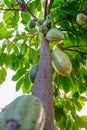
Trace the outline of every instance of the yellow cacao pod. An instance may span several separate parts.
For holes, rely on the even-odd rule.
[[[48,41],[53,42],[57,44],[61,43],[62,40],[63,42],[64,36],[63,32],[54,28],[52,29],[51,29],[47,32],[46,37]]]
[[[86,15],[83,13],[79,13],[76,18],[76,22],[80,25],[82,25],[86,23],[87,19]]]
[[[52,63],[56,71],[57,72],[61,75],[65,76],[69,76],[71,72],[72,68],[72,65],[70,60],[67,54],[60,50],[54,50],[52,53]]]

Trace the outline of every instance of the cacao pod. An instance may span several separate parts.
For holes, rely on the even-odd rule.
[[[28,28],[31,29],[35,28],[36,24],[35,20],[32,19],[28,21]]]
[[[48,29],[46,25],[43,25],[39,26],[39,32],[43,34],[46,34],[48,30]]]
[[[86,15],[83,13],[79,13],[76,18],[76,22],[80,25],[82,25],[86,23],[87,19]]]
[[[50,15],[48,15],[47,14],[46,19],[43,24],[47,26],[49,30],[52,26],[52,20]]]
[[[46,19],[51,19],[51,16],[48,14],[46,17]]]
[[[38,64],[36,64],[30,69],[29,74],[29,78],[32,83],[34,83],[35,78],[37,73],[38,68]]]
[[[6,107],[0,114],[0,118],[2,121],[0,125],[0,130],[5,130],[6,126],[8,126],[8,122],[9,123],[12,121],[18,122],[17,123],[19,127],[19,129],[17,130],[43,130],[45,122],[45,114],[43,106],[40,100],[36,97],[32,95],[23,95],[17,98],[12,102],[8,105]]]
[[[70,60],[67,54],[60,50],[54,50],[52,53],[52,63],[56,71],[57,72],[61,75],[65,76],[69,76],[71,72],[72,68],[72,65]]]
[[[42,25],[43,25],[44,20],[42,19],[41,19],[37,21],[37,25],[38,27]]]
[[[61,43],[61,42],[64,38],[64,36],[63,32],[54,28],[55,29],[51,29],[47,32],[46,37],[48,41],[53,42],[57,44]]]
[[[52,26],[52,20],[50,19],[46,19],[43,24],[48,27],[49,30]]]

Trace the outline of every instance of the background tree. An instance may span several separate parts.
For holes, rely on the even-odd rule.
[[[79,25],[76,21],[76,16],[80,13],[84,13],[87,17],[87,2],[83,0],[75,1],[77,0],[33,0],[29,1],[19,0],[5,0],[0,3],[0,8],[1,12],[0,13],[3,14],[2,20],[0,23],[0,84],[4,83],[7,73],[7,67],[15,71],[15,75],[13,75],[12,80],[17,82],[16,85],[16,91],[22,88],[24,94],[32,92],[32,94],[36,95],[42,100],[45,110],[47,116],[46,121],[45,130],[53,130],[55,121],[56,126],[63,130],[79,130],[83,128],[87,129],[87,116],[78,116],[76,112],[81,110],[87,98],[82,94],[87,92],[87,52],[87,24]],[[38,19],[45,20],[49,13],[52,21],[52,27],[63,31],[64,35],[64,40],[60,45],[50,43],[50,45],[48,41],[44,35],[38,31],[38,28],[30,29],[28,26],[29,20],[33,19],[37,23]],[[51,50],[60,49],[66,53],[69,57],[71,61],[72,65],[72,71],[69,77],[59,75],[52,66],[51,61]],[[29,79],[30,75],[30,70],[35,64],[39,64],[37,74],[33,85]],[[54,99],[54,105],[52,104]],[[55,111],[55,116],[53,115]]]

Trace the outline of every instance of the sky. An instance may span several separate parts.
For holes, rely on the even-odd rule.
[[[19,96],[23,94],[22,91],[23,90],[19,90],[17,93],[15,87],[16,84],[17,83],[11,80],[12,76],[14,73],[12,70],[8,69],[7,73],[8,71],[7,77],[5,81],[1,86],[0,84],[0,108],[2,108],[8,104],[12,101]]]

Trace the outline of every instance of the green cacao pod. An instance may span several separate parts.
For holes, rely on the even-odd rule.
[[[35,78],[37,73],[38,68],[38,64],[36,64],[30,69],[29,74],[29,78],[32,83],[34,83]]]
[[[8,105],[6,107],[0,114],[1,119],[0,117],[1,120],[2,118],[2,122],[1,123],[3,124],[0,124],[0,130],[5,130],[12,121],[16,122],[16,123],[19,128],[18,130],[43,130],[45,122],[45,114],[43,106],[40,100],[36,97],[32,95],[23,95],[17,98],[12,102]]]
[[[43,25],[44,20],[42,19],[41,19],[37,21],[37,25],[38,27],[42,25]]]
[[[47,14],[46,19],[43,24],[47,26],[49,30],[51,28],[53,23],[52,22],[51,16],[49,14],[48,16]]]
[[[46,34],[48,30],[47,26],[43,24],[44,25],[39,26],[39,32],[43,34]]]
[[[53,42],[57,44],[62,43],[60,42],[64,39],[64,35],[63,32],[54,28],[52,29],[51,29],[47,32],[46,37],[48,41]]]
[[[51,17],[49,13],[46,17],[46,19],[51,19]]]
[[[56,71],[57,72],[61,75],[65,76],[69,76],[71,72],[72,68],[72,65],[70,60],[67,54],[60,50],[54,50],[52,53],[52,63]]]
[[[52,26],[52,20],[50,19],[46,19],[43,24],[48,27],[49,30]]]
[[[31,29],[35,28],[36,24],[35,20],[32,19],[28,21],[28,28]]]
[[[79,13],[76,18],[76,22],[80,25],[82,25],[86,23],[87,19],[86,15],[83,13]]]

